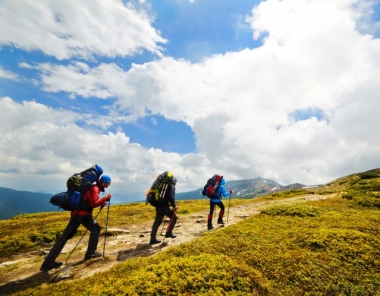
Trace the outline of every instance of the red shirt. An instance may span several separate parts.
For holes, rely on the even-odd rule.
[[[100,182],[97,182],[97,185],[93,186],[88,190],[86,192],[83,198],[83,201],[88,201],[89,204],[92,209],[97,207],[106,205],[107,200],[105,196],[99,199],[99,195],[100,191],[104,192],[104,188]],[[74,210],[70,212],[72,216],[77,215],[82,216],[86,215],[91,214],[92,210],[91,212],[83,210]]]

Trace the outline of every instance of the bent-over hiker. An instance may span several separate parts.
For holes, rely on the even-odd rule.
[[[220,181],[220,185],[217,192],[215,193],[215,197],[211,197],[210,200],[210,211],[208,215],[208,222],[207,226],[208,230],[214,229],[213,228],[212,222],[215,206],[219,206],[220,210],[218,219],[216,223],[224,225],[225,224],[223,220],[224,213],[225,209],[224,205],[221,199],[223,195],[225,197],[233,193],[231,189],[228,193],[228,190],[227,192],[224,186],[226,182],[224,178],[222,177]]]
[[[61,266],[63,262],[57,262],[55,261],[68,240],[74,236],[80,225],[83,225],[86,229],[90,231],[90,236],[86,253],[84,259],[85,260],[102,256],[102,254],[96,251],[100,235],[101,227],[92,216],[93,208],[102,207],[111,199],[112,195],[110,192],[105,197],[99,198],[99,193],[102,192],[111,185],[111,178],[107,175],[103,175],[96,181],[96,185],[91,186],[84,194],[83,201],[88,203],[89,207],[85,210],[75,210],[71,211],[71,217],[65,229],[54,245],[45,259],[40,269],[42,271],[47,271]]]
[[[164,217],[167,216],[171,219],[168,226],[165,236],[167,238],[174,238],[177,236],[173,232],[173,230],[177,221],[176,211],[178,207],[175,202],[175,188],[177,180],[174,175],[168,183],[168,187],[165,192],[161,202],[156,205],[155,206],[156,213],[154,222],[152,228],[150,242],[151,245],[161,243],[161,240],[158,240],[156,236],[158,229],[161,224]]]

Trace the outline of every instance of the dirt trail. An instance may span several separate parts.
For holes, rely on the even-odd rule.
[[[150,234],[153,220],[121,229],[111,227],[113,222],[109,220],[109,225],[105,248],[105,258],[83,261],[88,241],[88,234],[84,237],[70,257],[66,265],[66,260],[73,248],[77,245],[79,238],[69,240],[57,260],[64,263],[61,268],[55,269],[48,272],[40,272],[41,259],[46,255],[50,248],[44,248],[37,251],[21,255],[17,258],[0,264],[0,295],[10,295],[44,283],[55,282],[66,279],[83,278],[108,269],[120,262],[136,257],[143,257],[153,255],[169,246],[174,246],[192,240],[207,231],[207,220],[208,209],[200,212],[186,215],[179,214],[177,224],[173,232],[178,235],[175,239],[165,238],[159,234],[165,231],[168,222],[161,224],[157,237],[165,243],[149,246]],[[228,203],[224,202],[226,210],[224,219],[226,223],[228,213],[228,223],[225,227],[236,223],[252,215],[258,214],[263,207],[282,204],[299,203],[307,201],[325,199],[332,196],[314,195],[307,195],[286,199],[244,204],[230,208],[227,214]],[[213,221],[214,231],[220,228],[215,222],[220,208],[216,208]],[[103,252],[104,244],[104,236],[101,236],[98,247],[98,252]],[[12,268],[12,272],[6,271],[7,268]]]

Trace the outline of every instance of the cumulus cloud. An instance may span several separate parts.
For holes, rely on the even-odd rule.
[[[185,155],[164,152],[158,149],[147,149],[137,144],[131,144],[127,135],[121,132],[112,133],[79,126],[78,121],[90,122],[92,115],[82,115],[62,110],[54,110],[34,102],[15,103],[9,98],[2,98],[0,107],[10,115],[0,125],[4,137],[0,151],[2,159],[8,158],[2,170],[11,172],[22,165],[26,174],[54,171],[50,163],[59,163],[61,173],[73,172],[89,165],[89,159],[108,165],[107,171],[115,176],[116,184],[121,189],[128,186],[144,191],[158,172],[175,168],[178,179],[179,191],[199,188],[215,172],[225,175],[228,180],[261,177],[269,178],[283,184],[298,182],[309,184],[323,183],[346,174],[378,167],[380,142],[376,129],[379,125],[380,100],[378,90],[380,78],[380,40],[357,28],[364,11],[355,1],[289,1],[269,0],[256,6],[248,20],[257,37],[264,36],[262,47],[212,56],[198,63],[166,57],[145,64],[134,64],[127,71],[114,63],[91,65],[84,62],[74,62],[59,65],[48,63],[33,65],[41,74],[41,84],[45,92],[67,92],[73,97],[79,96],[90,99],[94,97],[112,101],[109,117],[104,119],[108,125],[117,120],[131,122],[149,113],[162,115],[169,119],[187,122],[194,132],[198,153]],[[301,119],[294,114],[304,114],[306,110],[318,110]],[[36,116],[29,115],[31,109]]]
[[[132,65],[131,70],[125,71],[113,64],[102,65],[92,68],[80,64],[58,67],[48,66],[43,79],[46,91],[68,91],[82,96],[115,97],[114,112],[129,111],[133,119],[145,115],[146,107],[155,114],[161,114],[170,119],[185,121],[193,130],[200,155],[204,156],[210,169],[207,173],[217,170],[234,178],[245,178],[259,176],[271,178],[283,183],[302,182],[307,184],[325,182],[352,167],[352,171],[373,168],[363,147],[379,149],[380,141],[369,133],[380,122],[375,112],[379,109],[379,97],[376,87],[380,78],[380,43],[378,39],[357,30],[356,23],[362,10],[354,10],[353,1],[285,1],[269,0],[255,7],[249,20],[254,31],[267,33],[263,45],[259,48],[213,56],[200,63],[193,63],[168,57],[141,65]],[[71,76],[84,75],[72,89],[59,84],[54,80],[67,70]],[[291,115],[307,109],[318,110],[326,116],[320,118],[312,117],[297,121]],[[112,73],[112,79],[107,79],[105,73]]]
[[[159,32],[152,27],[153,18],[143,8],[139,9],[130,3],[124,4],[119,0],[64,1],[60,2],[48,0],[35,1],[19,0],[6,0],[0,2],[0,17],[2,24],[0,28],[0,45],[12,46],[26,51],[39,50],[45,54],[61,60],[76,57],[88,59],[98,56],[112,57],[133,55],[145,50],[161,56],[162,49],[158,43],[166,43],[165,39],[161,37]]]
[[[3,161],[0,171],[3,186],[15,187],[21,190],[37,191],[42,190],[53,193],[60,188],[65,190],[65,180],[75,172],[79,172],[95,163],[101,165],[108,174],[112,175],[113,181],[112,189],[121,194],[129,191],[144,192],[159,172],[175,168],[175,174],[184,181],[179,187],[184,189],[193,187],[199,180],[196,173],[187,168],[189,161],[181,165],[184,156],[174,153],[166,153],[158,149],[147,149],[137,144],[130,143],[127,135],[122,132],[112,133],[91,128],[87,126],[82,126],[81,121],[88,121],[89,114],[81,114],[64,110],[56,110],[33,101],[25,101],[19,104],[8,97],[2,97],[0,101],[0,107],[3,113],[0,128],[2,136],[0,143],[0,157]],[[186,159],[194,158],[199,162],[202,157],[187,155]],[[108,118],[97,118],[99,122]]]

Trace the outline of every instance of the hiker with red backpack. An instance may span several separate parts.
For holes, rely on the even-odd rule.
[[[226,182],[222,175],[219,181],[218,179],[218,186],[216,186],[214,194],[210,198],[210,211],[208,215],[208,222],[207,226],[208,230],[210,230],[214,228],[212,224],[213,215],[215,207],[217,205],[220,209],[219,216],[217,222],[217,224],[225,225],[224,224],[223,218],[225,209],[224,205],[221,199],[223,195],[225,197],[231,195],[232,195],[232,190],[227,191],[224,186]]]
[[[96,180],[96,184],[92,185],[89,189],[87,189],[83,196],[83,204],[80,209],[71,210],[71,217],[65,229],[54,245],[45,259],[40,269],[42,271],[48,271],[61,266],[63,262],[56,262],[55,260],[59,255],[68,240],[74,236],[80,225],[83,225],[86,229],[90,231],[90,236],[87,249],[84,260],[100,257],[103,255],[96,251],[100,235],[101,227],[92,216],[93,209],[99,207],[104,207],[111,198],[113,194],[109,193],[100,199],[98,195],[111,185],[111,178],[107,175],[103,175],[98,179]],[[103,171],[99,166],[95,165],[90,169],[99,169],[101,175]]]

